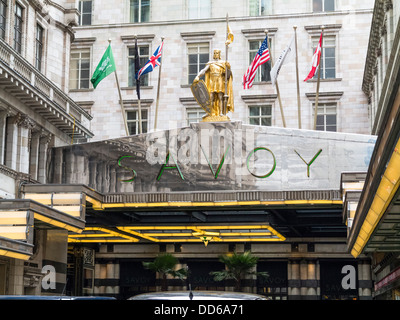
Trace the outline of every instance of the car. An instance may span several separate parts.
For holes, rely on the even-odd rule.
[[[195,291],[169,291],[157,292],[145,293],[141,294],[128,298],[128,300],[269,300],[264,296],[255,294],[238,292],[216,291]]]

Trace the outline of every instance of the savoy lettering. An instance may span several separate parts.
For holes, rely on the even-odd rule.
[[[218,179],[222,169],[229,165],[236,165],[236,175],[250,175],[259,179],[265,179],[271,176],[275,172],[278,162],[283,160],[276,157],[274,147],[263,145],[259,146],[254,136],[254,132],[235,132],[233,133],[229,130],[224,129],[220,131],[216,130],[203,130],[198,134],[192,130],[182,130],[178,134],[167,137],[161,133],[155,133],[147,140],[146,161],[151,165],[160,165],[159,174],[154,178],[158,181],[160,181],[166,170],[174,170],[180,180],[185,180],[184,170],[195,170],[199,164],[208,168],[211,176],[214,180]],[[317,160],[318,156],[323,152],[320,148],[314,151],[311,160],[306,161],[297,149],[288,150],[291,154],[295,154],[297,159],[295,166],[304,163],[306,171],[306,176],[310,178],[311,165]],[[130,158],[133,162],[135,157],[124,155],[117,159],[118,166],[125,169],[128,179],[120,180],[122,182],[133,182],[137,176],[137,174],[133,167],[128,166]],[[244,146],[242,141],[246,141]]]

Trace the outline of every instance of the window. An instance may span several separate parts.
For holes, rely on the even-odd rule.
[[[150,0],[130,0],[130,22],[148,22],[150,19]]]
[[[313,12],[327,12],[334,11],[335,9],[335,0],[313,0]]]
[[[22,17],[23,13],[23,9],[17,2],[15,8],[15,13],[14,32],[14,49],[19,53],[23,52],[22,51],[22,24],[23,22]]]
[[[70,70],[70,78],[69,83],[70,89],[88,89],[90,80],[90,49],[77,49],[71,51]]]
[[[135,71],[135,47],[129,47],[128,50],[128,86],[131,87],[136,86]],[[144,66],[144,65],[149,59],[150,58],[149,53],[149,46],[138,46],[139,55],[140,59],[140,66]],[[140,78],[140,82],[141,86],[148,86],[149,73],[147,73]]]
[[[139,123],[138,110],[134,110],[130,111],[127,111],[127,123],[130,136],[131,135],[139,134]],[[142,132],[145,133],[148,131],[148,111],[142,109],[141,112],[142,128]]]
[[[40,72],[41,70],[42,63],[43,45],[43,28],[38,24],[37,23],[36,36],[36,47],[35,62],[35,66]]]
[[[272,12],[271,7],[272,9],[271,0],[250,0],[250,16],[260,16],[265,15],[273,13]]]
[[[336,36],[324,36],[323,41],[322,51],[321,58],[321,79],[331,79],[336,77]],[[313,38],[313,54],[317,47],[319,41],[319,37],[317,38]],[[318,70],[314,76],[315,80],[318,76]]]
[[[254,77],[254,82],[269,81],[271,81],[270,73],[271,69],[271,64],[270,60],[260,66],[259,67],[256,72],[255,79]],[[255,40],[249,41],[249,64],[247,65],[250,65],[254,59],[264,39],[262,40]],[[269,48],[271,51],[271,42],[269,38]]]
[[[188,17],[189,19],[193,19],[210,18],[211,16],[211,0],[188,0]]]
[[[6,0],[0,0],[0,37],[3,39],[5,39],[6,23],[6,18],[7,4]]]
[[[188,83],[191,84],[199,72],[204,68],[206,64],[209,60],[209,43],[200,43],[198,44],[188,44]]]
[[[249,106],[249,124],[253,125],[266,126],[271,126],[272,124],[272,106],[270,105],[266,105],[264,106]]]
[[[337,107],[336,103],[326,103],[324,104],[319,104],[318,107],[317,122],[316,129],[320,131],[327,131],[336,132],[337,130]],[[315,103],[312,108],[315,109]]]
[[[91,0],[87,1],[86,0],[84,1],[79,1],[79,8],[80,14],[79,21],[79,25],[91,25],[92,23],[92,2]]]
[[[197,108],[190,108],[192,109],[187,109],[187,124],[200,122],[202,119],[206,114],[206,113],[203,109]]]

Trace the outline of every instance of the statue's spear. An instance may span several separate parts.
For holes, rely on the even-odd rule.
[[[224,116],[225,115],[227,114],[227,110],[228,98],[229,98],[227,93],[228,73],[227,62],[228,64],[228,50],[229,44],[233,42],[233,34],[230,29],[229,26],[229,21],[228,14],[227,12],[226,19],[226,23],[227,27],[226,30],[226,40],[225,44],[226,48],[225,47],[226,51],[225,72],[225,86],[224,103],[222,112]]]

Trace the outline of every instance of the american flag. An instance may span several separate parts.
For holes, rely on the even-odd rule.
[[[252,86],[256,73],[258,67],[266,62],[270,59],[270,56],[268,46],[267,37],[266,37],[259,49],[253,61],[249,67],[243,78],[243,81],[244,89],[250,89]]]
[[[153,71],[156,66],[160,66],[161,62],[162,49],[163,47],[163,41],[159,47],[158,47],[150,58],[146,63],[136,74],[136,80],[140,79],[141,76],[152,71]]]

